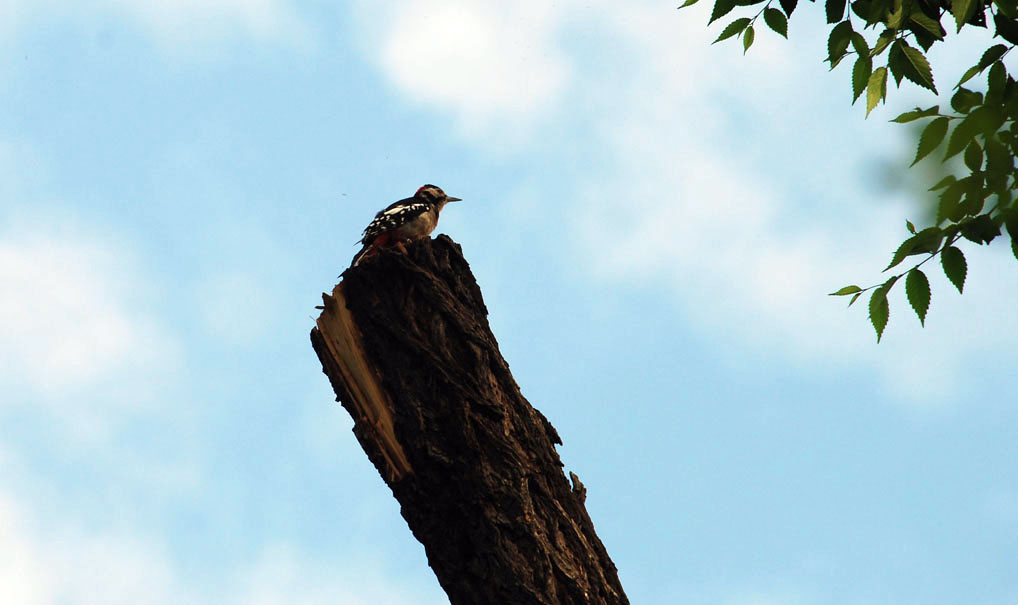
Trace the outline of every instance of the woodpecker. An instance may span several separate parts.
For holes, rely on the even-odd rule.
[[[434,185],[426,184],[418,189],[412,197],[400,200],[378,212],[374,218],[365,229],[361,240],[362,248],[353,258],[351,267],[374,255],[384,248],[395,246],[402,247],[403,242],[426,238],[437,226],[439,214],[446,203],[460,201],[462,199],[446,195],[442,189]]]

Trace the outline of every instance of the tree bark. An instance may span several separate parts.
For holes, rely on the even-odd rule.
[[[596,533],[584,505],[585,489],[573,473],[571,487],[554,446],[562,441],[547,419],[522,396],[489,328],[483,297],[458,245],[444,235],[410,244],[407,253],[387,252],[345,272],[331,295],[323,295],[325,307],[310,338],[339,400],[355,420],[355,436],[392,491],[413,534],[425,547],[427,557],[452,605],[503,605],[628,604],[615,567]]]

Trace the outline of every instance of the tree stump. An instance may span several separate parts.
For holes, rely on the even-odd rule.
[[[407,253],[387,252],[347,271],[331,295],[323,295],[325,306],[310,339],[338,398],[355,421],[354,434],[401,506],[401,513],[415,537],[424,545],[428,560],[452,605],[555,605],[628,604],[615,567],[595,531],[584,504],[585,490],[575,475],[567,481],[555,445],[562,443],[552,424],[523,397],[491,333],[482,296],[459,246],[445,235],[409,244]]]

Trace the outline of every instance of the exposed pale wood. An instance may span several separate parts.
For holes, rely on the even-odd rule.
[[[374,441],[385,460],[385,470],[389,481],[397,480],[411,471],[410,465],[394,434],[390,400],[380,386],[376,377],[364,358],[360,334],[346,306],[342,283],[336,285],[331,296],[323,293],[324,308],[316,323],[322,341],[329,351],[329,355],[349,394],[349,402],[357,426],[363,431],[370,431]]]

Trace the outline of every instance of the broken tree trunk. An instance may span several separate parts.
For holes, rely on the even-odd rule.
[[[310,339],[339,400],[355,420],[354,434],[401,505],[401,511],[415,537],[424,545],[429,562],[453,605],[503,605],[628,604],[615,567],[598,537],[584,506],[585,490],[573,474],[571,487],[554,446],[561,442],[551,423],[522,396],[490,330],[481,293],[458,245],[445,235],[411,244],[407,253],[385,253],[344,273],[343,280],[326,299]]]

